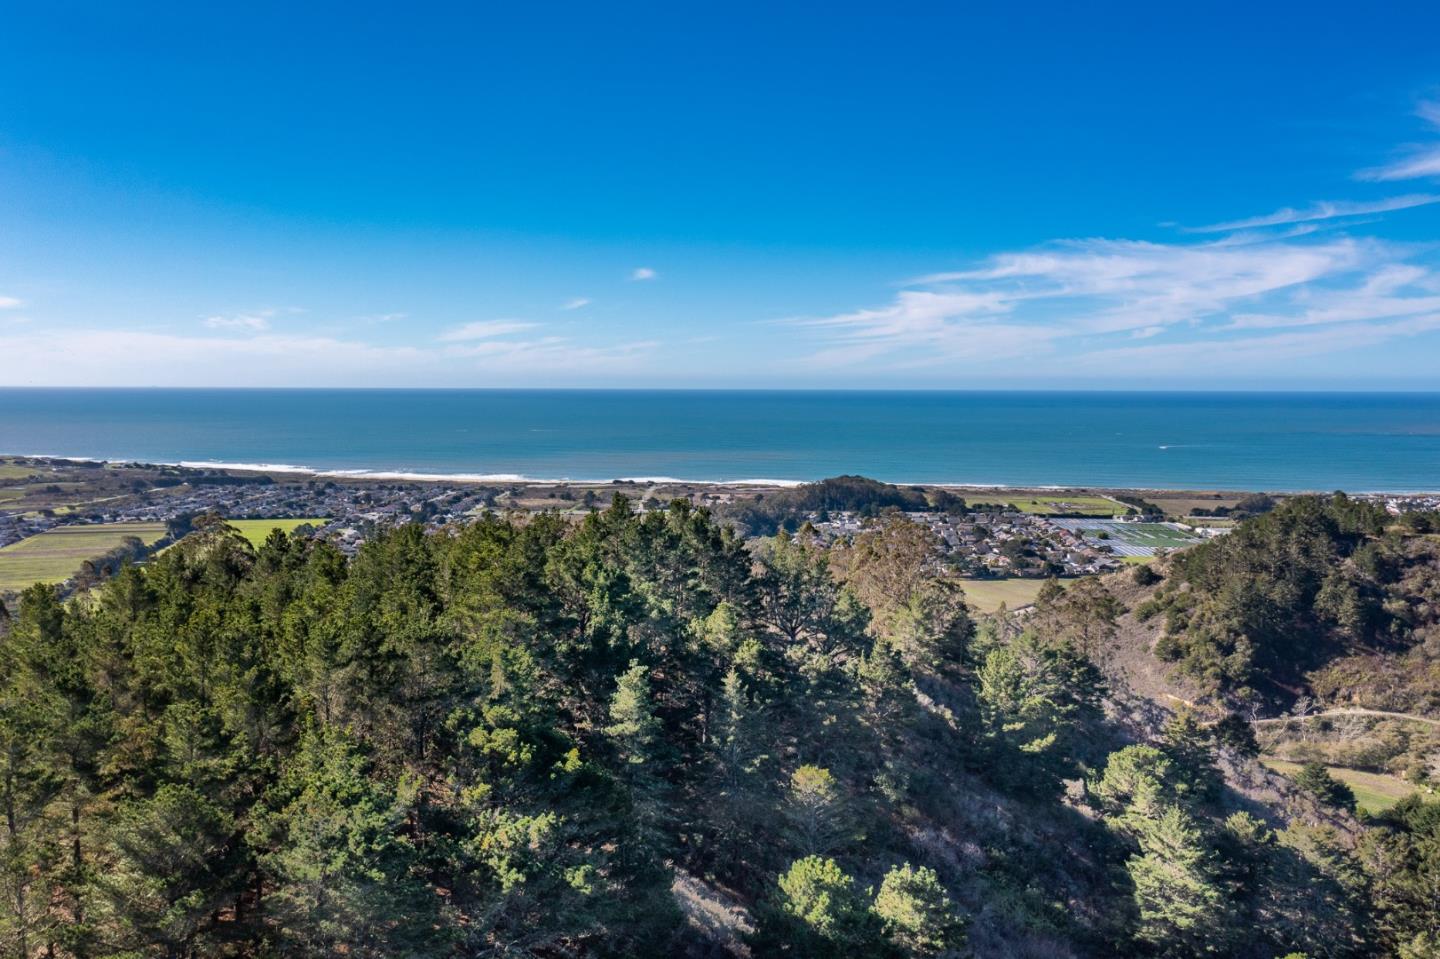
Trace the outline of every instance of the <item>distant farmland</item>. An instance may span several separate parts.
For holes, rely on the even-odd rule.
[[[1021,512],[1042,515],[1066,515],[1107,517],[1124,514],[1128,507],[1102,496],[1058,493],[1012,494],[991,495],[984,492],[966,494],[967,500],[977,508],[985,504],[993,504],[1007,506]]]
[[[135,536],[150,546],[166,535],[166,526],[160,523],[118,523],[56,527],[0,549],[0,592],[23,589],[37,582],[60,583],[74,575],[86,560],[97,558],[122,545],[126,537]]]
[[[994,613],[1002,603],[1009,609],[1031,605],[1047,580],[1035,578],[1009,578],[1005,579],[961,579],[960,583],[969,605],[981,613]],[[1067,580],[1057,580],[1063,586],[1069,585]]]
[[[1052,521],[1055,525],[1081,533],[1093,544],[1104,540],[1121,558],[1152,556],[1157,549],[1181,548],[1200,542],[1201,538],[1172,523],[1103,521],[1099,520],[1057,519]]]
[[[307,524],[318,527],[329,521],[323,518],[274,518],[272,519],[232,519],[226,521],[227,525],[234,527],[250,542],[257,547],[263,543],[273,530],[278,529],[286,534],[301,526]]]

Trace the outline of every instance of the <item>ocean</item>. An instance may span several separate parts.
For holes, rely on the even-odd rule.
[[[1429,491],[1440,489],[1440,393],[926,392],[801,391],[200,389],[2,389],[0,393],[0,453],[168,463],[284,466],[319,471],[575,480],[663,477],[702,481],[806,481],[849,472],[898,483],[1274,490]]]

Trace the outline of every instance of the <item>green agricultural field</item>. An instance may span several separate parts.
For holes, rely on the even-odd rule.
[[[327,522],[325,518],[276,518],[272,519],[237,519],[227,520],[227,525],[234,527],[253,545],[260,546],[274,529],[279,529],[283,532],[288,533],[303,525],[309,524],[317,527]]]
[[[994,613],[1002,603],[1009,609],[1032,604],[1046,581],[1042,579],[1009,578],[1005,579],[961,579],[960,583],[970,606],[981,613]],[[1062,586],[1068,583],[1064,580],[1059,580]]]
[[[1133,545],[1160,548],[1174,548],[1192,545],[1197,542],[1197,538],[1173,527],[1159,523],[1127,523],[1120,528],[1119,537]]]
[[[1330,765],[1328,769],[1332,776],[1349,786],[1354,793],[1359,807],[1372,814],[1382,812],[1393,806],[1401,799],[1415,791],[1415,786],[1395,776],[1365,772]],[[1301,764],[1282,760],[1264,759],[1262,764],[1291,778],[1300,770]]]
[[[166,535],[166,525],[158,523],[116,523],[57,527],[0,549],[0,592],[23,589],[37,582],[59,583],[74,575],[86,560],[99,557],[122,544],[126,537],[137,536],[149,546]]]
[[[1001,503],[1024,513],[1053,515],[1100,516],[1106,517],[1125,514],[1126,507],[1104,497],[1089,495],[1048,494],[1018,495],[1011,494],[992,497],[982,494],[973,494],[969,497],[976,503]]]
[[[8,480],[25,479],[37,474],[39,471],[32,467],[28,466],[0,462],[0,480]]]

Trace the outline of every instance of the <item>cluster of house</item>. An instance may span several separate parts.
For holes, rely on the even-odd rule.
[[[1433,511],[1440,510],[1440,495],[1430,494],[1422,495],[1374,494],[1366,498],[1381,502],[1388,512],[1394,515],[1399,515],[1410,512]]]
[[[39,515],[29,515],[16,511],[0,511],[0,548],[41,532],[57,524],[60,520]]]
[[[1054,524],[1041,517],[1017,511],[994,511],[955,515],[931,512],[906,512],[907,517],[934,533],[946,562],[962,575],[973,577],[1038,577],[1090,575],[1113,569],[1122,564],[1110,546]],[[849,540],[863,529],[865,520],[857,513],[812,514],[809,521],[823,543]]]
[[[724,489],[684,490],[649,481],[618,480],[608,484],[522,484],[495,486],[456,482],[365,479],[350,480],[233,474],[213,469],[196,469],[123,463],[103,464],[37,459],[32,464],[36,475],[7,485],[33,494],[0,498],[0,546],[9,545],[61,525],[140,522],[168,522],[177,517],[216,514],[231,519],[324,518],[317,532],[351,554],[378,529],[417,521],[432,529],[471,519],[485,509],[534,511],[554,509],[578,515],[607,505],[614,492],[624,492],[637,512],[665,508],[674,495],[687,495],[693,501],[716,507],[730,501],[736,493]]]
[[[0,513],[0,547],[59,525],[86,523],[166,522],[177,516],[216,513],[230,519],[293,517],[324,517],[319,531],[350,553],[376,528],[416,521],[435,528],[467,517],[494,502],[497,491],[491,488],[430,483],[380,483],[350,484],[316,481],[287,483],[251,484],[210,484],[142,493],[91,505],[80,511],[61,513]]]

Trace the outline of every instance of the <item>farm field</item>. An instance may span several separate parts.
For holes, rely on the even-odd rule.
[[[1239,493],[1192,493],[1161,491],[1148,491],[1141,494],[1145,499],[1163,508],[1169,516],[1187,517],[1192,509],[1197,508],[1213,510],[1217,507],[1233,507],[1246,495]]]
[[[1188,525],[1220,529],[1231,529],[1240,521],[1230,517],[1185,517],[1182,522]]]
[[[1335,766],[1327,766],[1330,774],[1350,787],[1354,793],[1359,807],[1372,814],[1386,811],[1401,799],[1415,791],[1415,786],[1395,776],[1371,773]],[[1277,759],[1263,759],[1263,765],[1292,778],[1301,768],[1301,764]]]
[[[288,533],[301,526],[308,524],[318,526],[326,522],[325,518],[275,518],[273,519],[237,519],[227,520],[227,525],[234,527],[253,545],[260,546],[275,528]]]
[[[38,582],[59,583],[76,573],[86,560],[98,557],[121,545],[126,537],[137,536],[149,546],[166,535],[166,526],[160,523],[119,523],[57,527],[0,549],[0,591],[19,590]]]
[[[1057,519],[1052,521],[1058,526],[1083,533],[1092,542],[1106,541],[1120,557],[1144,557],[1153,555],[1156,549],[1185,547],[1200,542],[1200,538],[1192,535],[1174,524],[1166,523],[1134,522],[1130,523],[1114,521],[1074,519]]]
[[[1009,609],[1032,604],[1046,580],[1012,578],[1008,579],[962,579],[960,582],[968,603],[980,613],[994,613],[1002,603]],[[1067,584],[1067,580],[1059,580],[1062,586]]]
[[[1013,494],[989,495],[982,493],[969,493],[966,499],[975,503],[996,503],[1008,506],[1022,512],[1033,514],[1066,514],[1105,517],[1125,514],[1126,507],[1102,496],[1070,494]]]

